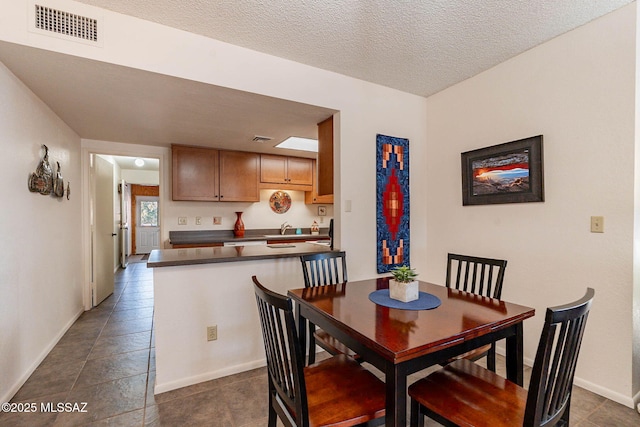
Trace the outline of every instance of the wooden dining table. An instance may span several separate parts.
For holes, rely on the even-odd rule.
[[[299,337],[305,349],[307,321],[326,331],[384,373],[386,386],[386,426],[405,426],[407,418],[407,377],[411,374],[483,345],[506,338],[506,364],[507,378],[519,385],[523,385],[523,321],[536,313],[533,308],[477,295],[425,282],[419,282],[420,291],[433,295],[440,299],[441,305],[436,308],[425,310],[408,310],[386,307],[373,302],[368,298],[372,292],[388,288],[389,278],[378,278],[333,285],[288,290],[288,294],[296,304]]]

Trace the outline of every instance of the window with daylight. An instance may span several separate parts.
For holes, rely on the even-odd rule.
[[[140,226],[157,227],[158,225],[158,201],[141,201],[140,204],[141,211],[140,212]]]

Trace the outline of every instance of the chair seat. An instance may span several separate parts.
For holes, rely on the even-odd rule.
[[[527,396],[527,390],[508,380],[466,359],[460,359],[435,372],[411,385],[408,391],[411,398],[417,401],[427,409],[461,426],[492,427],[511,427],[523,425]]]
[[[491,344],[487,344],[487,345],[480,347],[448,359],[444,364],[448,364],[461,359],[466,359],[471,361],[475,361],[487,355],[487,354],[491,348]]]
[[[385,384],[351,357],[344,355],[338,355],[304,368],[304,375],[306,384],[310,426],[335,426],[346,427],[360,424],[385,416]]]
[[[331,354],[334,355],[345,354],[350,356],[361,364],[362,360],[361,356],[352,351],[352,350],[322,329],[317,329],[314,333],[315,343]]]

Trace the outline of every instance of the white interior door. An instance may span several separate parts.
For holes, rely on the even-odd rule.
[[[121,210],[120,233],[120,263],[122,268],[126,268],[128,263],[129,249],[129,196],[128,185],[123,178],[120,184],[120,200]]]
[[[94,222],[94,252],[93,261],[94,281],[93,304],[95,307],[114,292],[114,252],[117,233],[115,228],[114,213],[114,194],[113,165],[99,156],[94,156],[93,169],[95,188],[94,193],[95,215]]]
[[[160,249],[159,206],[159,198],[150,196],[138,196],[136,199],[136,214],[137,218],[136,227],[136,254],[148,254],[154,249]]]

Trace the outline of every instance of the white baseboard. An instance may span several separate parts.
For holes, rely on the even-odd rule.
[[[3,396],[0,396],[0,402],[9,402],[13,397],[26,382],[66,332],[84,312],[84,307],[78,312],[72,318],[62,329],[49,343],[36,359],[21,376],[8,390]]]
[[[634,407],[634,400],[638,401],[638,395],[636,398],[625,396],[619,393],[585,380],[579,377],[574,377],[574,384],[580,387],[613,401],[633,409]],[[524,358],[523,362],[525,366],[532,367],[534,360],[530,358]],[[505,348],[496,347],[496,353],[505,356]]]
[[[156,377],[156,383],[154,386],[154,394],[158,394],[184,387],[190,386],[195,384],[220,378],[258,368],[266,366],[266,359],[262,359],[238,365],[230,366],[220,370],[208,372],[203,374],[186,378],[183,378],[177,381],[158,383]]]

